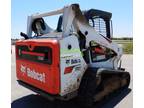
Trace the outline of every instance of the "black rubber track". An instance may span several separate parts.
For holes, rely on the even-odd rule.
[[[118,72],[114,72],[113,69],[110,73],[110,71],[106,71],[106,70],[101,74],[102,80],[100,84],[101,85],[95,85],[98,83],[95,83],[99,80],[96,77],[96,72],[92,72],[92,70],[88,69],[84,75],[79,88],[78,95],[78,102],[81,107],[87,107],[87,108],[92,106],[94,102],[94,97],[93,99],[94,95],[95,95],[100,92],[103,88],[103,83],[108,79],[112,78],[114,76],[119,76],[119,78],[126,78],[127,80],[127,84],[123,87],[118,89],[121,90],[127,88],[128,88],[130,81],[130,74],[127,72],[120,71]],[[104,98],[107,96],[103,97]]]
[[[81,82],[81,83],[78,93],[78,101],[80,106],[83,107],[91,107],[93,104],[93,96],[95,95],[95,91],[97,87],[96,84],[97,80],[96,77],[96,73],[87,71],[86,72]]]

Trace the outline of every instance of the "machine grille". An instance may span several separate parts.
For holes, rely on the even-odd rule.
[[[50,64],[52,63],[52,49],[48,47],[44,46],[36,46],[32,49],[34,50],[30,50],[29,46],[23,45],[24,46],[19,46],[15,47],[17,48],[17,58],[20,59],[30,60],[31,61],[43,63]]]

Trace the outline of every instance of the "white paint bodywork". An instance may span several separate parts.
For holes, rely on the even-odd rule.
[[[60,95],[62,95],[62,96],[66,94],[77,90],[79,87],[81,79],[84,73],[87,68],[87,65],[84,60],[82,56],[81,52],[79,48],[79,43],[77,37],[75,35],[71,35],[71,36],[64,38],[61,40],[60,41],[60,57],[61,77],[60,75],[61,79],[61,90]],[[71,73],[64,74],[64,71],[66,67],[70,67],[68,66],[75,66],[72,71]],[[77,63],[71,64],[71,60],[73,59],[80,59],[80,63]],[[70,60],[70,63],[68,64],[66,64],[66,60]],[[69,51],[68,46],[69,45],[73,46],[72,47]],[[76,69],[77,67],[78,69],[78,70]]]

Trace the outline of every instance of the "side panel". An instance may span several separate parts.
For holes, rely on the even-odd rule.
[[[36,41],[30,40],[32,41],[26,40],[28,41],[24,41],[18,42],[16,44],[16,69],[17,77],[18,79],[27,83],[38,88],[47,92],[51,94],[59,94],[60,90],[60,78],[59,61],[59,43],[56,41],[50,40],[52,41],[46,41],[45,39],[44,43],[41,39],[41,41]],[[52,60],[50,61],[52,62],[45,62],[46,60],[41,57],[46,53],[41,53],[45,51],[38,51],[36,52],[35,48],[37,47],[47,47],[51,49],[51,56],[47,55],[51,58],[47,58]],[[19,46],[26,46],[27,49],[18,49]],[[40,59],[42,61],[33,61],[36,59]],[[20,57],[19,53],[20,54],[25,54]],[[28,57],[30,58],[26,59]],[[32,56],[30,57],[28,56]]]
[[[61,66],[60,64],[61,70],[61,88],[60,95],[62,96],[66,94],[70,93],[77,90],[79,87],[81,80],[82,77],[84,73],[87,68],[87,65],[84,60],[81,52],[79,47],[79,43],[77,37],[75,36],[69,36],[64,38],[62,38],[64,39],[60,41],[60,62]]]

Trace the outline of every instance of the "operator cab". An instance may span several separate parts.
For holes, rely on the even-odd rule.
[[[94,28],[95,28],[96,31],[101,35],[110,39],[112,36],[112,20],[111,22],[112,13],[111,13],[104,11],[93,9],[91,9],[87,11],[82,12],[84,13],[84,15],[89,23],[89,25],[90,25]]]
[[[89,9],[91,10],[84,11],[82,12],[86,19],[89,23],[89,25],[93,27],[99,34],[110,39],[112,36],[112,20],[111,22],[112,13],[108,12],[95,9]],[[62,32],[62,23],[63,17],[62,14],[59,18],[56,31],[58,32]]]

